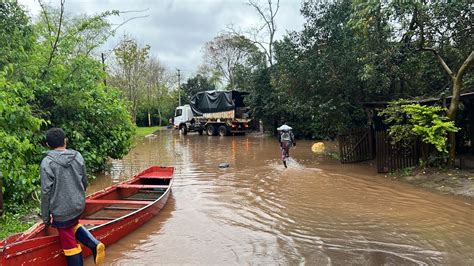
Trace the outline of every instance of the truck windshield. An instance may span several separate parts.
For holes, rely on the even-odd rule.
[[[175,117],[181,116],[182,114],[182,109],[177,109],[175,115]]]

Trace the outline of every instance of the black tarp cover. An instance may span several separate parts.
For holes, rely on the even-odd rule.
[[[210,113],[223,112],[233,110],[237,107],[244,107],[243,97],[249,93],[244,92],[234,91],[214,91],[208,91],[200,92],[193,96],[191,100],[190,105],[194,115],[200,116],[204,113]]]

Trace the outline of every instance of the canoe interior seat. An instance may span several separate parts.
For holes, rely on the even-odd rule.
[[[130,207],[114,206],[110,206],[103,208],[106,210],[119,210],[130,211],[134,211],[139,209],[141,208],[135,207]]]
[[[109,222],[109,220],[100,220],[84,219],[80,219],[79,222],[80,224],[87,225],[99,225]]]
[[[123,188],[130,188],[147,189],[166,189],[170,186],[166,185],[157,185],[139,184],[121,184],[116,187]]]
[[[149,173],[142,174],[138,177],[143,178],[150,178],[167,179],[171,179],[173,175],[173,172],[151,172]]]
[[[147,205],[153,203],[153,201],[149,201],[131,200],[118,200],[116,199],[112,200],[90,199],[86,199],[86,204],[128,204]]]

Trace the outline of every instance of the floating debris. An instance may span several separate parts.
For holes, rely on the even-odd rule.
[[[320,142],[319,142],[312,144],[311,150],[315,153],[324,153],[325,151],[325,147],[324,143]]]
[[[228,163],[220,163],[219,166],[219,168],[226,168],[230,167],[230,164]]]

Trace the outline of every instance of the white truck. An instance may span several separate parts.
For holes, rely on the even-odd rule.
[[[190,104],[177,107],[175,113],[173,124],[175,129],[179,129],[184,136],[189,132],[197,132],[201,135],[205,132],[209,136],[216,135],[225,136],[229,135],[242,134],[251,131],[251,119],[249,116],[249,108],[245,106],[243,99],[248,93],[236,91],[204,91],[196,94],[191,100]]]

